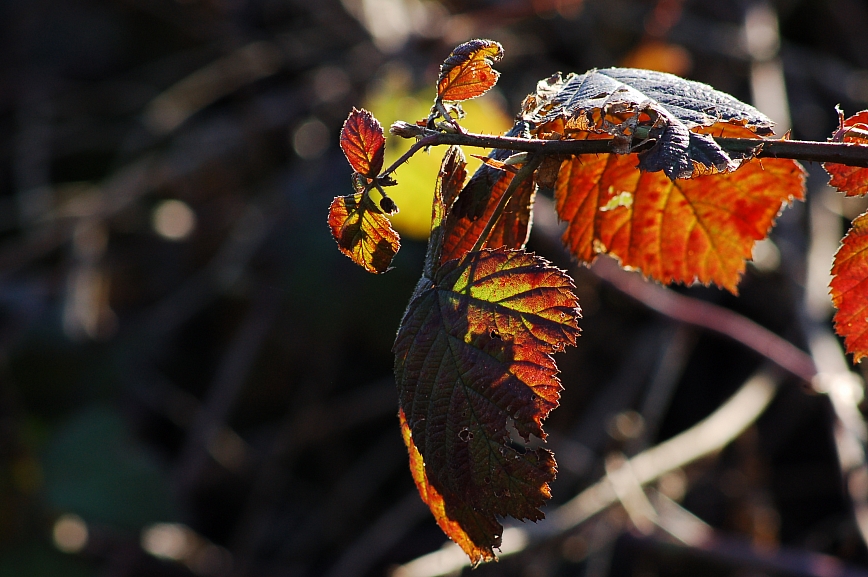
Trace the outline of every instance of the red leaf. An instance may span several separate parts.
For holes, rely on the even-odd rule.
[[[461,191],[445,220],[442,252],[440,262],[459,258],[472,249],[484,230],[494,211],[496,206],[514,177],[512,172],[490,167],[484,164],[475,173]],[[522,248],[526,242],[529,234],[535,189],[533,178],[528,178],[515,191],[483,246],[487,248],[495,248],[504,247],[513,249]],[[504,151],[496,151],[494,155],[509,155]]]
[[[562,239],[578,259],[590,263],[601,253],[619,258],[622,266],[636,268],[660,282],[714,283],[736,293],[736,286],[755,241],[764,238],[784,203],[803,198],[804,171],[795,161],[784,159],[751,160],[733,172],[672,181],[659,172],[641,172],[636,167],[638,160],[635,155],[579,156],[562,164],[555,190],[558,214],[569,225]]]
[[[451,146],[444,155],[436,181],[432,209],[432,215],[431,230],[425,264],[424,274],[432,278],[440,264],[445,232],[444,223],[451,208],[463,187],[466,177],[466,164],[465,157],[460,147],[456,146]]]
[[[854,362],[858,362],[861,358],[868,356],[868,213],[864,213],[852,221],[852,226],[843,239],[842,244],[834,257],[830,290],[834,304],[838,309],[835,316],[835,327],[838,334],[844,337],[847,352],[854,354]]]
[[[829,184],[849,196],[857,196],[868,194],[868,168],[855,167],[829,162],[822,164],[831,177]],[[839,110],[839,127],[830,140],[868,145],[868,110],[864,110],[844,120],[843,115]]]
[[[381,273],[387,271],[394,256],[400,248],[400,240],[398,235],[391,227],[389,220],[371,199],[367,192],[359,192],[352,195],[334,198],[329,209],[329,226],[341,252],[370,272]]]
[[[549,485],[556,473],[555,459],[547,449],[526,447],[522,453],[511,446],[509,424],[527,443],[532,435],[545,439],[541,423],[558,402],[561,387],[552,354],[575,342],[578,335],[578,304],[571,279],[542,258],[520,251],[502,249],[468,253],[463,258],[446,262],[431,278],[423,277],[407,309],[394,345],[396,357],[395,372],[411,458],[411,468],[423,499],[428,503],[442,528],[464,549],[474,563],[492,558],[502,531],[497,516],[536,520],[544,518],[539,508],[550,496]]]
[[[482,95],[495,85],[499,77],[499,73],[492,68],[492,64],[500,60],[503,55],[503,47],[495,41],[475,39],[464,43],[455,48],[441,66],[438,81],[437,98],[442,101],[461,101],[471,99]]]
[[[369,111],[353,108],[342,128],[340,139],[341,148],[353,169],[368,178],[375,178],[381,170],[383,165],[385,139],[383,130],[380,124]]]

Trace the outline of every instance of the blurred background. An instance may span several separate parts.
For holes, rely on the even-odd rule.
[[[338,146],[338,131],[352,106],[370,108],[384,125],[426,116],[439,66],[454,45],[474,37],[494,38],[506,48],[497,89],[466,106],[468,129],[496,134],[508,129],[522,99],[550,74],[611,66],[655,68],[700,80],[758,106],[795,138],[825,140],[836,126],[835,103],[849,115],[868,106],[868,5],[859,0],[720,0],[440,0],[0,0],[0,479],[0,576],[366,576],[438,573],[428,564],[403,565],[440,548],[445,539],[415,491],[399,432],[390,348],[404,307],[420,273],[439,151],[419,155],[397,172],[395,224],[404,240],[391,272],[370,276],[339,253],[325,223],[331,198],[350,193],[350,169]],[[636,524],[619,504],[572,528],[552,532],[474,574],[538,577],[561,575],[868,575],[864,513],[868,485],[861,414],[861,374],[851,373],[829,328],[831,309],[826,293],[831,255],[850,220],[867,206],[828,191],[820,166],[809,165],[809,202],[786,209],[770,240],[759,244],[736,297],[711,287],[674,288],[690,302],[748,317],[812,354],[817,367],[849,384],[849,393],[831,397],[782,371],[772,377],[778,391],[761,417],[721,451],[668,472],[651,484],[701,541]],[[618,455],[632,456],[701,422],[767,363],[737,342],[654,312],[591,269],[575,266],[561,248],[550,200],[541,196],[530,247],[574,274],[584,315],[579,345],[558,357],[565,391],[546,427],[560,466],[549,513],[600,479]],[[387,163],[408,144],[389,139]]]

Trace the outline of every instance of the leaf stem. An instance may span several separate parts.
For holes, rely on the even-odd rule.
[[[503,213],[509,201],[519,186],[535,171],[542,161],[542,156],[538,154],[534,154],[528,159],[526,163],[514,176],[495,207],[489,220],[470,252],[480,251]]]
[[[420,150],[426,147],[447,144],[439,139],[447,133],[432,133],[418,140],[400,157],[378,176],[381,178],[390,174],[407,161]]]

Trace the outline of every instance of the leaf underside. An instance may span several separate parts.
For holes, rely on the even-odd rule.
[[[710,136],[699,133],[698,128],[727,123],[747,127],[754,133],[762,136],[771,134],[772,122],[758,110],[704,84],[686,80],[670,74],[638,69],[610,68],[601,70],[593,70],[581,75],[571,74],[563,78],[558,74],[539,83],[536,92],[525,99],[520,117],[537,126],[536,134],[559,133],[560,138],[570,138],[572,133],[588,132],[612,135],[615,140],[615,151],[621,154],[630,153],[634,137],[641,136],[651,147],[639,153],[639,169],[651,172],[663,171],[671,180],[734,170],[752,153],[737,154],[726,153]]]
[[[864,213],[853,220],[851,228],[842,240],[842,244],[834,257],[830,290],[834,304],[838,309],[834,317],[836,332],[844,337],[846,350],[854,355],[854,363],[868,355],[868,213]]]
[[[544,517],[539,508],[550,495],[549,484],[555,477],[556,465],[552,454],[545,449],[518,445],[510,437],[510,427],[527,443],[532,435],[544,439],[542,421],[557,404],[561,387],[552,354],[575,342],[578,335],[579,308],[570,277],[543,259],[520,250],[501,249],[472,252],[443,264],[431,278],[422,278],[407,309],[394,346],[396,358],[395,371],[401,407],[412,442],[408,442],[412,469],[422,498],[428,502],[442,529],[462,547],[474,564],[494,558],[492,549],[499,546],[502,528],[496,516],[536,520]],[[442,498],[442,507],[432,505],[430,487]],[[423,462],[424,482],[420,481],[418,461]]]
[[[328,224],[333,236],[337,243],[340,251],[356,263],[372,273],[382,273],[388,270],[392,260],[400,247],[399,235],[392,228],[389,220],[366,192],[357,192],[356,194],[335,198],[329,208]]]
[[[733,172],[672,181],[661,174],[637,170],[637,155],[585,155],[564,161],[554,188],[558,216],[569,224],[563,236],[564,243],[580,261],[591,263],[599,253],[617,257],[624,267],[640,269],[645,275],[664,283],[673,282],[715,284],[737,294],[737,284],[755,242],[765,237],[784,204],[803,197],[805,172],[796,161],[785,159],[752,159]]]
[[[492,68],[492,64],[500,60],[503,54],[503,47],[495,41],[475,39],[464,43],[455,48],[441,66],[437,86],[437,98],[442,101],[450,101],[455,102],[471,99],[482,95],[495,85],[499,77],[499,73]]]
[[[848,166],[841,164],[827,162],[822,165],[831,177],[829,184],[849,196],[857,196],[868,194],[868,168]],[[840,141],[844,142],[868,145],[868,110],[864,110],[844,120],[842,119],[839,130],[841,134]]]

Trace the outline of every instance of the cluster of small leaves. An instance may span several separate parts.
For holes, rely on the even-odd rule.
[[[504,136],[540,140],[610,139],[612,154],[574,156],[494,150],[468,180],[462,150],[453,146],[446,152],[435,185],[431,234],[423,273],[403,318],[394,347],[402,433],[408,449],[413,479],[440,526],[476,563],[493,559],[503,530],[496,517],[538,520],[557,468],[551,452],[526,445],[532,437],[545,438],[541,423],[557,404],[561,387],[552,355],[576,341],[580,314],[571,278],[538,256],[525,252],[536,190],[552,189],[559,218],[567,223],[563,243],[580,262],[589,263],[603,253],[659,282],[715,284],[734,293],[756,241],[765,238],[784,205],[804,197],[805,172],[796,161],[784,158],[754,158],[772,133],[770,120],[756,109],[706,85],[657,72],[612,68],[544,79],[524,101],[514,129]],[[386,271],[399,241],[385,216],[395,208],[381,187],[396,183],[381,174],[384,140],[380,124],[366,111],[353,110],[344,127],[340,143],[354,171],[355,194],[334,199],[328,221],[341,251],[373,273]],[[459,102],[486,93],[499,79],[491,65],[502,58],[502,46],[490,40],[474,40],[458,46],[441,66],[434,106],[427,119],[393,129],[406,137],[420,137],[427,131],[464,132],[455,119],[463,115]],[[831,289],[837,311],[836,326],[856,360],[868,354],[868,212],[856,219],[835,259]],[[826,164],[834,185],[850,196],[868,193],[868,169]],[[841,122],[832,140],[868,144],[867,110]],[[754,138],[757,144],[738,153],[725,150],[714,137]],[[383,196],[378,207],[369,196],[374,188]]]
[[[383,165],[385,142],[384,132],[379,122],[367,111],[354,108],[344,124],[340,139],[341,148],[353,169],[352,182],[355,194],[335,198],[330,206],[328,223],[340,251],[370,272],[382,273],[388,270],[392,260],[400,247],[399,235],[392,227],[386,215],[397,212],[397,207],[385,193],[381,186],[395,184],[391,179],[378,177]],[[379,205],[372,200],[371,191],[376,188],[382,196]]]

